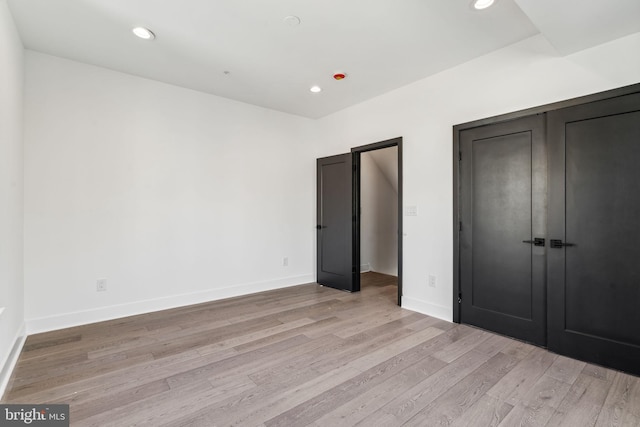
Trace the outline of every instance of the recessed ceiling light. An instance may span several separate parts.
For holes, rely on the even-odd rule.
[[[314,93],[320,93],[322,90],[323,89],[318,86],[312,86],[310,89],[311,92]]]
[[[474,9],[480,10],[485,9],[489,7],[493,4],[495,0],[474,0],[473,5]]]
[[[152,40],[155,38],[155,34],[150,30],[146,28],[142,27],[136,27],[131,31],[138,37],[147,40]]]
[[[299,25],[301,21],[299,17],[292,15],[288,16],[286,16],[283,20],[285,24],[289,26],[294,27]]]

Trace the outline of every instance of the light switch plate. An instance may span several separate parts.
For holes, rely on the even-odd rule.
[[[406,206],[405,209],[405,216],[418,216],[418,207],[414,205],[412,206]]]

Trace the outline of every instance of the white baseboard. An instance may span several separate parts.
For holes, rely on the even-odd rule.
[[[371,267],[370,264],[366,263],[367,264],[362,264],[360,267],[360,272],[362,273],[371,271]]]
[[[44,332],[119,318],[207,302],[271,290],[315,282],[314,275],[306,275],[287,277],[269,281],[250,283],[186,294],[182,294],[124,304],[68,313],[41,318],[27,319],[26,324],[26,329],[29,335]]]
[[[453,312],[452,307],[447,307],[434,304],[414,298],[403,296],[402,299],[402,308],[414,311],[450,322],[452,322],[453,316]]]
[[[25,323],[23,323],[14,340],[11,350],[3,364],[0,367],[0,401],[3,397],[10,380],[13,372],[27,337]]]

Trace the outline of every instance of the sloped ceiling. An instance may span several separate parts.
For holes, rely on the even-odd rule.
[[[7,0],[26,48],[301,116],[319,118],[542,32],[561,53],[570,53],[638,30],[640,0],[581,0],[498,0],[490,9],[475,11],[468,0],[268,0]],[[137,39],[130,30],[137,25],[147,27],[157,35],[154,41]],[[331,78],[335,72],[346,72],[347,78],[339,82]],[[317,95],[309,92],[311,85],[320,85],[324,90]],[[289,25],[288,15],[299,17],[300,25]]]
[[[601,1],[591,0],[515,0],[516,2],[538,29],[556,49],[559,53],[566,55],[640,31],[640,0],[605,0]]]
[[[387,180],[392,186],[396,193],[398,192],[398,159],[397,157],[398,153],[397,148],[395,146],[363,153],[369,155]]]

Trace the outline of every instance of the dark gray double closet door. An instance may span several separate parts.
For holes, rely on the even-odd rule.
[[[504,122],[460,131],[459,137],[461,154],[460,169],[459,212],[461,224],[459,246],[460,262],[460,321],[540,345],[561,354],[635,373],[640,375],[640,93],[635,93]]]

